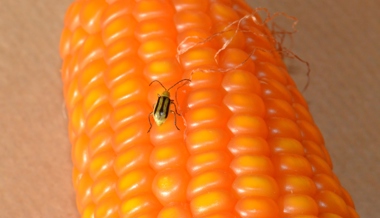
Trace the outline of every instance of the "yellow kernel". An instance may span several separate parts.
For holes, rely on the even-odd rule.
[[[191,210],[194,216],[197,217],[202,217],[213,214],[218,212],[222,212],[230,209],[233,208],[234,204],[232,197],[228,191],[224,190],[217,190],[213,191],[210,191],[200,195],[191,200],[190,205]]]
[[[103,199],[104,199],[115,196],[116,194],[114,187],[117,180],[118,179],[116,175],[110,175],[112,176],[105,177],[101,179],[94,182],[91,188],[91,196],[94,202],[94,203],[98,203]]]
[[[221,170],[215,171],[216,170],[212,171],[211,171],[196,175],[190,181],[188,185],[187,192],[187,197],[188,199],[192,199],[195,197],[200,195],[200,194],[208,192],[210,190],[215,190],[220,189],[220,190],[229,188],[231,186],[233,177],[227,173]]]
[[[206,172],[210,170],[227,170],[229,167],[230,156],[225,152],[219,151],[217,152],[210,152],[194,155],[189,157],[187,164],[187,169],[189,173],[193,176],[200,173]]]
[[[190,49],[180,56],[180,61],[185,64],[183,66],[186,71],[189,71],[197,69],[205,69],[203,70],[215,69],[217,68],[217,64],[214,57],[216,50],[211,48],[205,47],[195,47]]]
[[[129,198],[144,192],[145,190],[150,189],[151,186],[154,178],[155,173],[150,168],[146,167],[142,168],[141,168],[130,171],[125,174],[121,175],[118,181],[116,188],[119,197],[123,199],[125,198]]]
[[[122,201],[120,207],[120,211],[122,214],[126,214],[130,216],[127,217],[135,217],[140,215],[141,214],[149,213],[152,214],[158,213],[158,211],[161,207],[160,203],[159,203],[153,195],[149,194],[144,194],[146,195],[141,195],[130,198],[127,198]]]
[[[145,61],[147,63],[151,61],[157,60],[165,58],[170,58],[175,56],[176,54],[176,46],[172,40],[167,38],[161,38],[157,39],[153,39],[143,42],[138,50],[139,57]]]
[[[284,118],[271,118],[267,120],[267,124],[269,129],[269,136],[272,137],[276,137],[293,138],[297,140],[301,140],[301,134],[298,126],[297,123],[292,120]]]
[[[157,218],[171,218],[175,217],[184,218],[192,218],[192,216],[189,210],[188,206],[186,206],[180,203],[176,203],[178,204],[174,204],[167,206],[165,206],[159,213]]]
[[[143,71],[146,78],[150,81],[167,79],[168,77],[172,77],[171,79],[174,80],[180,80],[179,76],[181,71],[181,70],[177,62],[174,58],[166,58],[164,59],[156,60],[149,63],[145,66],[144,71]],[[177,76],[173,78],[173,74],[174,75],[179,75]]]
[[[187,147],[190,153],[193,154],[211,151],[213,150],[217,150],[225,148],[228,142],[227,138],[229,133],[224,130],[220,128],[207,128],[205,129],[195,130],[188,133],[186,140]]]
[[[189,177],[185,171],[178,169],[169,169],[158,172],[156,175],[153,182],[151,184],[153,192],[160,202],[165,206],[169,205],[170,203],[177,202],[184,202],[186,199],[186,194]]]
[[[240,18],[239,17],[235,11],[230,7],[224,4],[218,3],[214,3],[210,5],[210,9],[211,17],[215,20],[213,21],[227,22],[231,22],[236,21]]]
[[[165,168],[176,167],[182,167],[186,166],[186,161],[189,155],[186,146],[183,142],[179,143],[177,142],[173,142],[171,143],[166,143],[162,145],[156,146],[153,150],[150,155],[150,165],[156,170],[164,170]]]
[[[348,207],[342,198],[340,197],[336,194],[330,191],[322,191],[317,194],[315,198],[317,203],[319,207],[319,213],[331,213],[336,214],[342,217],[350,217]]]
[[[285,175],[278,178],[277,179],[277,183],[279,187],[281,195],[288,194],[299,194],[313,196],[317,193],[317,188],[312,179],[306,176],[298,175]]]
[[[236,136],[232,138],[229,142],[228,146],[229,150],[233,155],[238,156],[245,154],[269,156],[270,152],[269,146],[267,142],[267,141],[260,137],[249,136],[245,135],[236,135]]]
[[[317,204],[313,198],[307,195],[293,194],[287,194],[289,195],[285,195],[279,199],[279,206],[281,211],[282,209],[282,213],[284,217],[291,216],[304,215],[308,215],[317,216],[319,211],[318,209],[318,205]]]
[[[115,159],[114,165],[114,169],[117,175],[120,176],[134,169],[140,168],[149,165],[149,157],[151,152],[153,148],[152,145],[148,144],[140,144],[136,146],[133,146],[118,153],[117,157]]]
[[[260,94],[261,91],[260,84],[259,80],[249,71],[241,70],[232,70],[228,72],[227,72],[223,80],[222,84],[224,88],[226,91],[235,92],[248,92],[258,94]]]
[[[132,13],[137,21],[140,22],[145,20],[156,19],[162,17],[173,17],[174,12],[171,5],[163,1],[147,0],[142,0],[137,2],[136,1],[136,5],[133,10]]]
[[[304,156],[292,154],[282,154],[280,155],[276,155],[272,157],[273,162],[275,169],[277,175],[284,175],[291,174],[309,176],[309,177],[313,175],[312,168],[309,162]]]
[[[210,88],[202,88],[204,89],[199,89],[190,93],[187,100],[188,106],[190,108],[194,108],[198,106],[200,107],[215,104],[220,104],[222,101],[223,97],[222,93],[220,93],[218,89]]]
[[[189,130],[196,127],[204,127],[217,126],[221,124],[226,123],[227,119],[224,112],[223,108],[219,106],[218,107],[214,106],[206,106],[204,107],[196,108],[188,111],[186,115],[187,125]]]
[[[268,134],[267,126],[265,121],[260,117],[254,115],[246,114],[236,114],[232,116],[228,122],[228,126],[232,133],[237,134],[245,134],[254,136],[259,137],[266,138]]]
[[[239,156],[233,159],[230,165],[231,169],[233,170],[235,174],[241,176],[241,175],[256,174],[260,174],[273,175],[274,173],[274,168],[272,162],[268,157],[260,155],[251,155],[247,154],[245,155]]]
[[[254,175],[250,174],[252,175],[246,175],[238,176],[235,180],[232,186],[235,192],[239,197],[239,198],[252,197],[267,197],[276,200],[279,194],[279,189],[277,185],[276,180],[272,177],[265,175]]]
[[[83,7],[80,14],[80,20],[81,24],[85,29],[88,33],[93,34],[100,31],[101,29],[101,21],[102,15],[104,11],[108,5],[104,0],[93,0],[95,1],[91,1],[84,3]]]
[[[92,158],[90,162],[89,169],[89,173],[92,179],[96,179],[102,176],[108,175],[114,173],[113,166],[114,159],[116,154],[112,151],[108,151],[110,152],[106,152],[98,154],[93,157]]]
[[[205,12],[192,10],[188,11],[186,10],[185,10],[177,12],[174,16],[174,22],[179,33],[188,29],[197,29],[210,30],[212,25],[211,19],[209,17]]]
[[[125,37],[114,41],[107,48],[107,49],[104,54],[105,57],[104,57],[108,64],[111,64],[122,59],[133,58],[137,56],[137,48],[138,50],[137,40],[132,37]]]
[[[113,19],[105,25],[102,32],[102,36],[106,45],[108,45],[117,40],[126,37],[133,37],[134,35],[134,31],[136,24],[136,20],[129,14],[124,14]]]
[[[256,115],[260,117],[264,117],[265,111],[265,106],[263,101],[261,97],[255,94],[241,93],[230,93],[225,96],[225,97],[223,101],[225,105],[229,108],[231,112],[236,113],[249,113],[253,115]]]
[[[268,140],[268,144],[270,145],[273,154],[279,154],[286,153],[291,154],[304,155],[304,149],[301,143],[297,140],[292,138],[276,137]]]
[[[235,209],[242,218],[261,217],[279,217],[279,209],[277,204],[273,199],[262,197],[246,197],[248,198],[243,198],[238,201],[235,207]]]

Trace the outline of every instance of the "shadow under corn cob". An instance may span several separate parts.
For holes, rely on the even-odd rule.
[[[251,8],[243,0],[140,0],[77,0],[71,5],[67,12],[61,40],[60,53],[63,60],[62,73],[66,103],[69,116],[69,136],[72,144],[73,182],[77,196],[77,207],[83,218],[152,217],[229,217],[296,217],[347,218],[359,217],[350,196],[332,171],[332,164],[323,139],[308,110],[308,106],[289,75],[278,52],[273,52],[275,45],[273,37]],[[149,86],[151,80],[158,80],[167,87],[182,79],[192,79],[190,83],[178,90],[177,109],[182,116],[177,116],[178,131],[174,123],[174,115],[170,114],[163,126],[154,125],[150,133],[148,117],[158,97],[165,90],[157,84]],[[170,92],[173,99],[175,89]]]

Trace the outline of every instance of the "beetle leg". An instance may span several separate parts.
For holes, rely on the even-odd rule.
[[[149,133],[152,127],[152,124],[150,118],[151,114],[153,114],[153,112],[152,112],[148,115],[149,125],[150,123],[150,128],[149,128],[147,133]]]
[[[170,103],[174,105],[175,109],[175,113],[180,116],[182,115],[178,113],[177,110],[176,105],[172,99]]]
[[[169,111],[174,114],[174,123],[177,129],[180,130],[176,123],[176,113],[172,110]]]

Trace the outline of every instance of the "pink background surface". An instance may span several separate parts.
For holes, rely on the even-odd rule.
[[[58,51],[58,46],[65,12],[71,1],[53,1],[1,0],[0,11],[0,217],[7,218],[45,218],[78,217],[75,204],[75,198],[71,180],[71,161],[70,150],[71,146],[68,141],[61,82],[59,73],[61,62]],[[293,36],[294,43],[291,50],[311,64],[311,83],[304,94],[314,118],[325,138],[326,144],[334,164],[334,170],[343,185],[351,194],[361,217],[375,217],[380,206],[380,138],[379,134],[380,122],[380,85],[380,46],[378,38],[380,37],[380,3],[376,0],[314,1],[290,0],[288,1],[249,1],[252,6],[265,6],[272,12],[285,12],[299,19],[298,33]],[[286,60],[292,75],[302,89],[306,81],[306,67],[302,63],[292,60]],[[275,21],[287,21],[283,17]]]

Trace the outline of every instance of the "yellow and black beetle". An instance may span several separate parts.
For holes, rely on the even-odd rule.
[[[175,115],[174,119],[174,123],[177,129],[180,130],[177,125],[176,122],[176,115],[180,115],[181,116],[177,111],[176,105],[172,99],[170,99],[170,94],[169,90],[171,89],[180,83],[184,81],[192,82],[191,81],[190,79],[182,79],[176,83],[168,89],[166,89],[160,81],[156,80],[152,81],[149,85],[149,86],[155,82],[158,82],[165,90],[165,92],[164,90],[160,96],[158,93],[158,98],[156,104],[154,105],[154,109],[148,116],[150,127],[148,131],[148,133],[149,133],[152,127],[152,123],[151,122],[150,117],[153,113],[153,116],[155,123],[159,126],[163,124],[166,120],[170,111],[172,113]],[[173,104],[175,108],[175,112],[172,110],[170,110],[170,105]],[[176,93],[176,100],[177,98],[177,91]],[[181,86],[176,89],[178,90]]]

